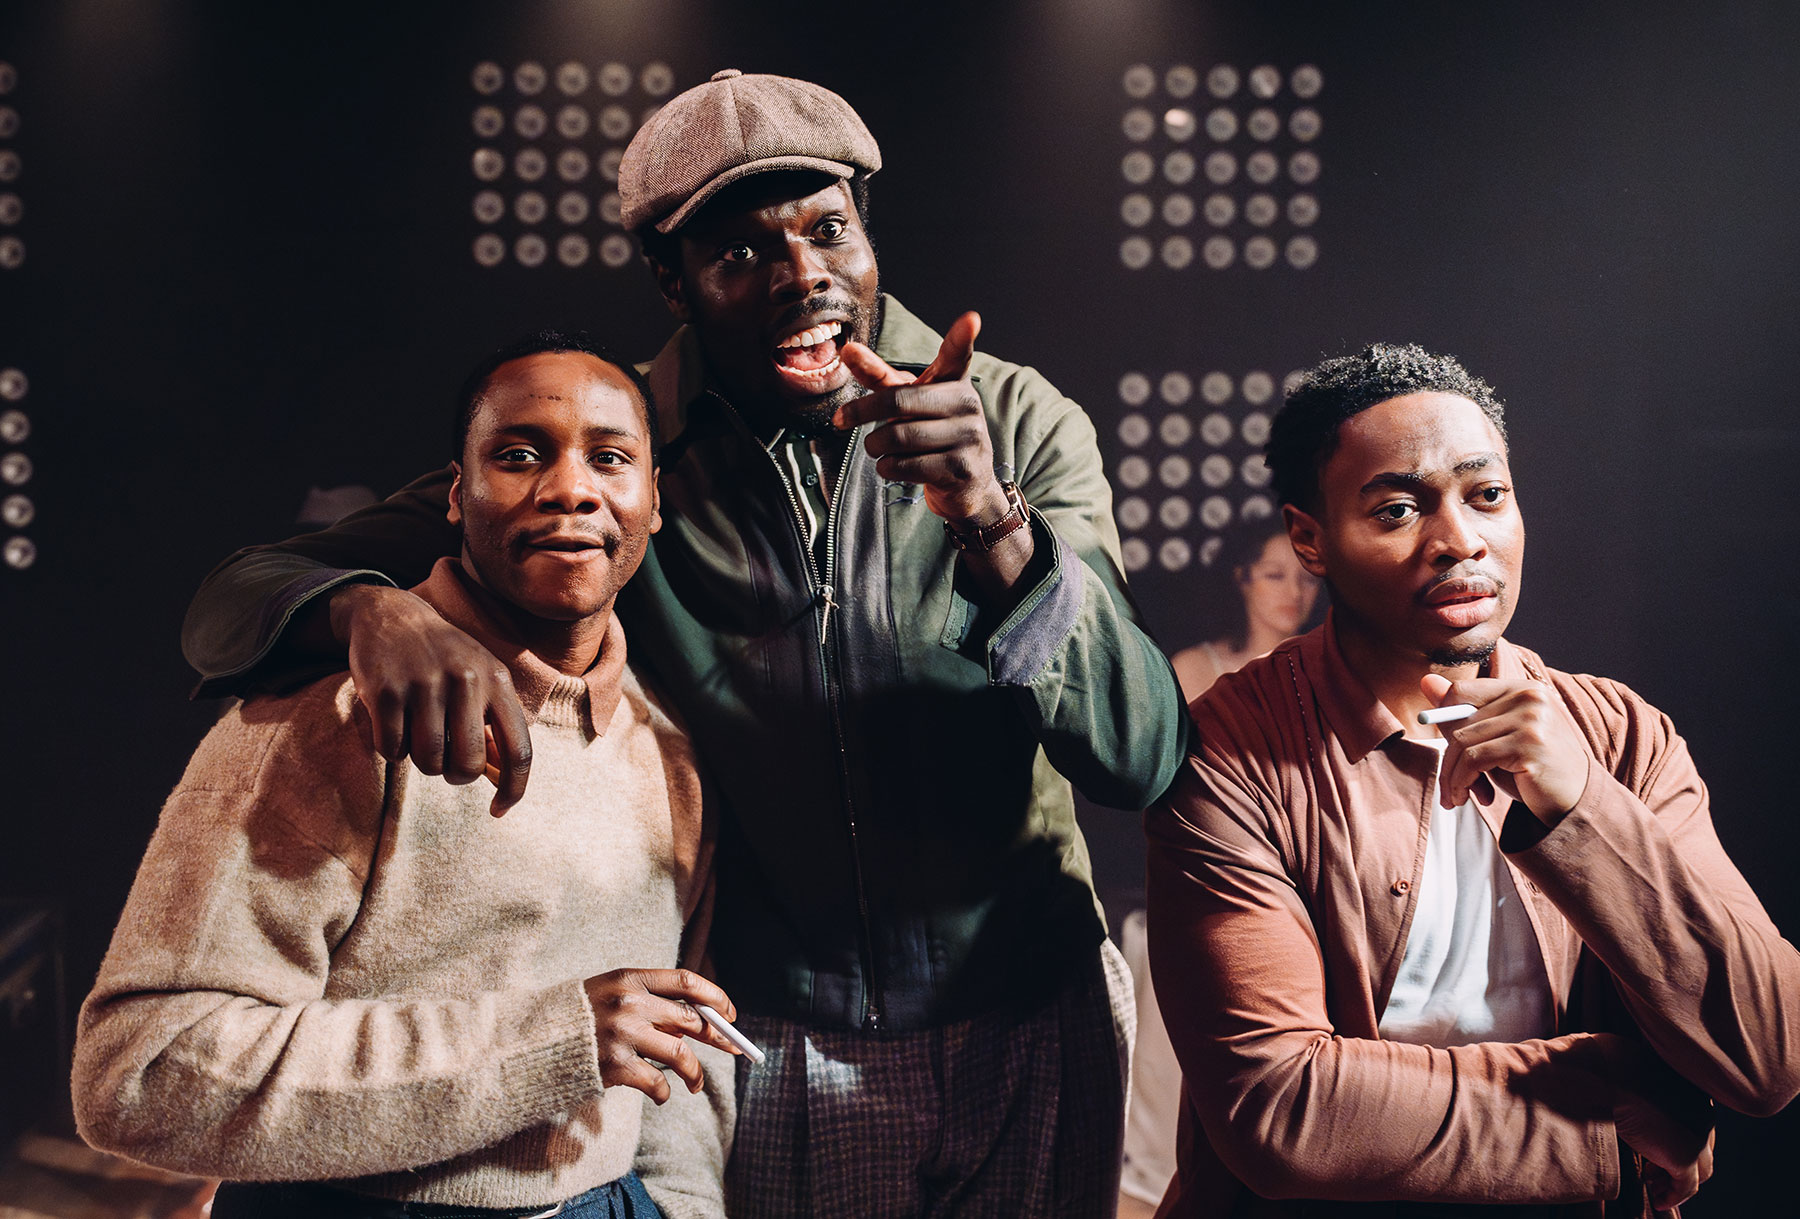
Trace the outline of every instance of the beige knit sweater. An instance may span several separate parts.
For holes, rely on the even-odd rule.
[[[580,980],[619,967],[673,967],[681,956],[683,928],[702,933],[710,856],[690,741],[624,664],[624,636],[615,620],[595,668],[582,679],[562,676],[508,640],[487,596],[448,558],[417,591],[507,662],[532,722],[533,769],[526,799],[498,821],[488,814],[489,783],[454,786],[373,752],[367,719],[347,677],[333,677],[287,697],[250,700],[208,733],[162,813],[96,984],[80,1015],[72,1089],[80,1132],[96,1146],[177,1171],[247,1180],[334,1180],[356,1191],[396,1198],[491,1207],[549,1205],[636,1169],[670,1218],[722,1214],[721,1175],[734,1113],[730,1057],[690,1041],[708,1069],[707,1091],[693,1097],[677,1079],[661,1108],[636,1089],[600,1085],[594,1019]]]

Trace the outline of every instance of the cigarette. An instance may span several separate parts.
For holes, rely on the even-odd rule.
[[[1472,704],[1460,703],[1428,709],[1417,714],[1417,721],[1422,725],[1430,725],[1463,720],[1474,716],[1478,709]]]
[[[753,1064],[761,1064],[765,1059],[764,1052],[713,1008],[703,1003],[692,1004],[706,1022],[723,1035],[749,1058]]]

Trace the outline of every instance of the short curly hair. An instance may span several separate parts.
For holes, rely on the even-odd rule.
[[[1413,393],[1434,391],[1459,395],[1478,405],[1505,441],[1504,406],[1490,385],[1472,374],[1453,356],[1431,354],[1419,346],[1377,343],[1354,355],[1327,359],[1302,375],[1273,421],[1264,454],[1277,500],[1313,513],[1318,510],[1319,475],[1336,448],[1340,427],[1351,417],[1382,402]]]

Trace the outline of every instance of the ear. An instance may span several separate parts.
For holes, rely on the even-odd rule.
[[[681,271],[667,266],[654,258],[647,258],[666,305],[677,321],[683,323],[691,321],[691,312],[686,298],[685,287]]]
[[[653,508],[648,529],[649,533],[654,534],[660,530],[662,522],[660,511],[660,469],[653,468],[651,477],[652,483]]]
[[[1283,506],[1282,511],[1290,542],[1298,559],[1306,570],[1316,577],[1323,578],[1326,574],[1322,553],[1322,528],[1313,516],[1291,504]]]
[[[462,521],[461,494],[461,479],[462,471],[459,462],[453,462],[451,468],[455,472],[448,496],[448,503],[447,520],[454,525],[460,525]]]

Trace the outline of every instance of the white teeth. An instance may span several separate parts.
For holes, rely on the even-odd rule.
[[[792,336],[778,344],[778,349],[796,348],[816,345],[836,336],[841,332],[842,327],[840,322],[833,321],[816,326]]]
[[[783,367],[781,371],[787,376],[800,379],[810,379],[821,380],[827,378],[841,366],[841,360],[834,357],[829,363],[817,369],[811,370],[800,370]]]

